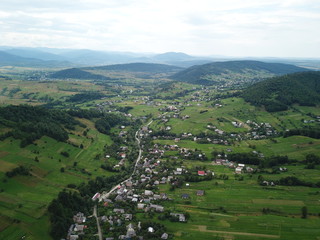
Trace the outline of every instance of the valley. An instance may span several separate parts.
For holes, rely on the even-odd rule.
[[[208,64],[187,68],[156,64],[126,64],[93,67],[65,68],[4,67],[0,67],[0,239],[7,239],[140,239],[246,239],[319,239],[320,209],[320,128],[319,85],[319,72],[314,72],[291,65],[273,64],[270,72],[265,71],[268,64],[244,61],[236,64],[232,60],[218,67]],[[94,205],[101,232],[99,238],[96,218],[93,214]],[[12,104],[17,107],[17,114],[13,116]],[[79,212],[84,214],[78,218],[72,218]]]

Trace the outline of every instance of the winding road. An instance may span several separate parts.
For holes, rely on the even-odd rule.
[[[135,173],[137,169],[137,167],[141,159],[142,153],[142,151],[140,143],[139,135],[140,130],[137,130],[135,134],[135,138],[138,144],[139,149],[139,153],[135,163],[133,171],[130,177],[116,185],[108,192],[106,193],[102,193],[100,197],[99,198],[99,203],[102,199],[107,198],[108,198],[110,194],[120,187],[120,185],[121,185],[127,181],[132,179],[132,177]],[[103,240],[99,219],[97,212],[97,204],[96,204],[93,209],[93,216],[96,218],[99,240]],[[146,126],[149,126],[153,121],[152,119]]]

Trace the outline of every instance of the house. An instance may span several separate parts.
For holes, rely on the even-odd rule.
[[[97,192],[92,198],[93,201],[97,200],[100,196],[100,193]]]
[[[237,174],[241,174],[242,172],[242,167],[237,167],[235,170],[236,175]]]
[[[155,199],[153,200],[157,200],[161,199],[161,196],[158,194],[154,194],[153,198]]]
[[[130,238],[129,239],[136,236],[136,233],[134,229],[132,224],[130,223],[127,227],[127,229],[126,238]]]
[[[129,181],[125,181],[127,182],[125,183],[127,187],[132,187],[132,181],[128,180]]]
[[[164,207],[160,205],[150,204],[150,208],[155,210],[157,212],[164,212]]]
[[[198,176],[205,176],[206,175],[205,171],[198,171]]]
[[[146,204],[138,203],[137,206],[138,209],[144,209],[145,205]]]
[[[199,196],[203,196],[204,194],[204,190],[197,190],[196,195]]]
[[[168,198],[166,193],[160,193],[160,196],[162,200],[167,200]]]
[[[182,194],[181,197],[183,199],[189,199],[190,198],[189,194]]]
[[[145,190],[144,195],[147,196],[152,196],[153,194],[153,192],[149,190]]]
[[[86,220],[86,218],[83,213],[80,212],[75,215],[73,217],[74,222],[78,223],[81,224],[79,223],[84,223]]]
[[[120,209],[117,208],[113,209],[114,214],[115,213],[119,213],[123,214],[125,212],[124,209]]]
[[[76,240],[80,237],[77,235],[70,235],[69,238],[69,240]]]
[[[117,197],[115,199],[116,202],[123,201],[124,201],[123,197],[121,195],[117,195]]]
[[[131,221],[132,219],[132,214],[124,214],[123,217],[124,217],[126,221]]]
[[[165,239],[164,240],[168,239],[168,234],[166,233],[164,233],[161,235],[161,239]]]
[[[171,216],[174,216],[179,218],[179,222],[186,222],[186,219],[184,214],[176,213],[170,213]]]
[[[85,225],[83,225],[75,224],[73,231],[75,232],[79,232],[79,234],[83,234],[84,228],[85,230]]]

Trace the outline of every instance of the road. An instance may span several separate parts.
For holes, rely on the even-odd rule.
[[[98,234],[99,240],[103,240],[103,238],[100,225],[98,216],[97,215],[97,205],[95,205],[93,211],[93,215],[96,219],[97,224]]]
[[[108,192],[106,193],[102,193],[100,197],[99,196],[99,201],[100,201],[105,198],[108,198],[110,194],[120,187],[120,185],[121,185],[127,181],[132,179],[132,177],[135,173],[137,169],[137,167],[141,159],[142,153],[139,136],[139,129],[135,134],[135,138],[138,144],[139,149],[139,153],[136,161],[134,167],[132,174],[131,173],[130,177],[116,185]],[[103,240],[103,238],[100,226],[99,219],[97,213],[97,203],[94,207],[93,212],[93,216],[96,218],[98,231],[99,240]],[[149,126],[153,121],[152,119],[146,126]]]

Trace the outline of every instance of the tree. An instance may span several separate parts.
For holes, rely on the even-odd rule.
[[[303,206],[301,209],[301,214],[302,214],[301,218],[306,219],[308,214],[308,210],[306,206]]]

